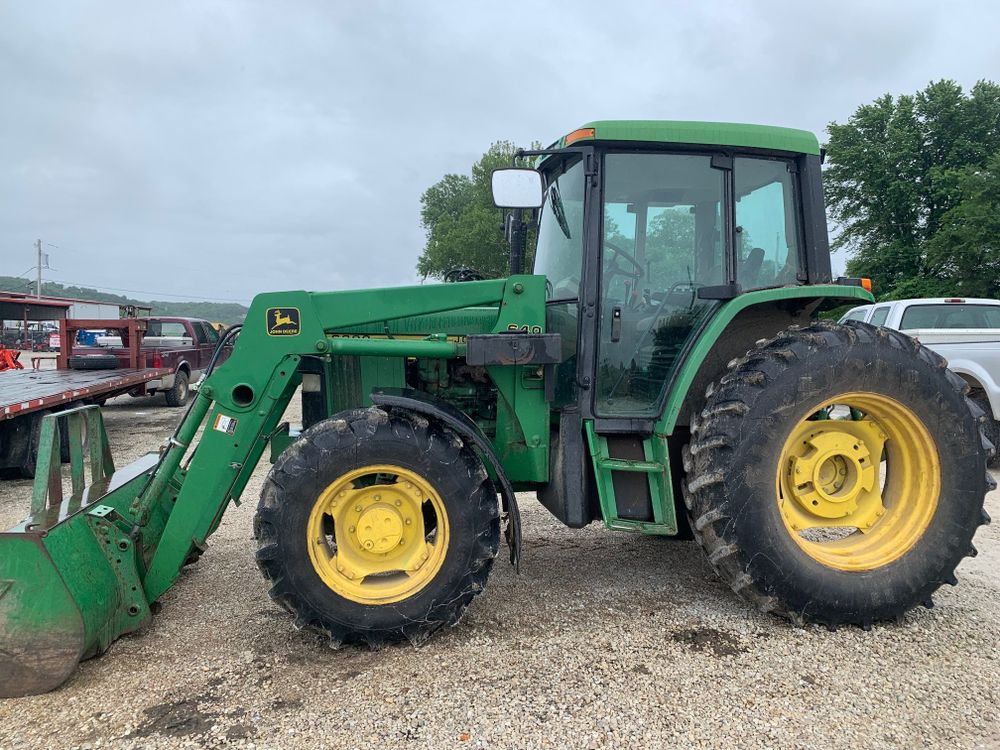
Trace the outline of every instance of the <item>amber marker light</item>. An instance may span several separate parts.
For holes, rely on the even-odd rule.
[[[563,144],[567,146],[579,140],[587,138],[595,138],[595,128],[582,128],[576,130],[565,136]]]

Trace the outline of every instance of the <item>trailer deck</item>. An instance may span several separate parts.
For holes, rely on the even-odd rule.
[[[145,383],[169,374],[170,370],[161,368],[90,370],[14,370],[0,371],[0,421],[11,419],[38,410],[82,400],[91,402],[121,394]]]

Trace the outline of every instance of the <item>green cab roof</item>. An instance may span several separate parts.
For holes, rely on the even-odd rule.
[[[728,146],[765,149],[817,155],[821,152],[816,135],[808,131],[774,126],[711,122],[659,120],[603,120],[587,123],[577,130],[559,139],[556,147],[562,147],[584,141],[626,141]],[[593,128],[593,135],[585,132]]]

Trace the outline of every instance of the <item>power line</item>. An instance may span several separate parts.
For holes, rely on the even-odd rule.
[[[220,298],[216,297],[212,298],[189,295],[181,295],[159,292],[102,286],[82,282],[72,281],[50,276],[49,278],[64,284],[93,288],[98,291],[127,292],[141,294],[153,295],[157,297],[168,297],[188,301],[229,302],[247,305],[250,300],[244,299]],[[42,263],[40,262],[21,274],[22,276],[32,270],[38,270],[40,280],[40,275]],[[46,241],[45,245],[59,249],[66,249],[72,253],[72,248],[62,248]],[[38,239],[37,246],[40,254],[40,247],[43,241]],[[57,270],[49,267],[46,258],[45,269],[50,270]]]
[[[30,272],[35,270],[36,266],[33,265],[20,274],[17,275],[13,278],[23,278],[27,281],[30,281],[30,279],[27,279],[26,274]]]
[[[152,295],[156,297],[171,297],[183,300],[193,300],[215,302],[231,302],[245,304],[248,300],[243,299],[221,298],[215,297],[211,298],[192,295],[180,295],[161,292],[156,292],[145,290],[139,290],[104,286],[83,282],[74,281],[49,277],[65,285],[72,285],[80,287],[87,287],[92,288],[98,291],[121,291],[133,293]]]

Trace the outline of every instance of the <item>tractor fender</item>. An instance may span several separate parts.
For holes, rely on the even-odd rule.
[[[510,561],[518,571],[521,548],[521,524],[518,506],[514,490],[491,443],[471,418],[448,402],[413,389],[384,387],[373,390],[369,397],[376,406],[404,409],[418,413],[444,423],[462,438],[473,445],[488,461],[494,472],[508,521],[505,531],[505,537],[510,550]]]

